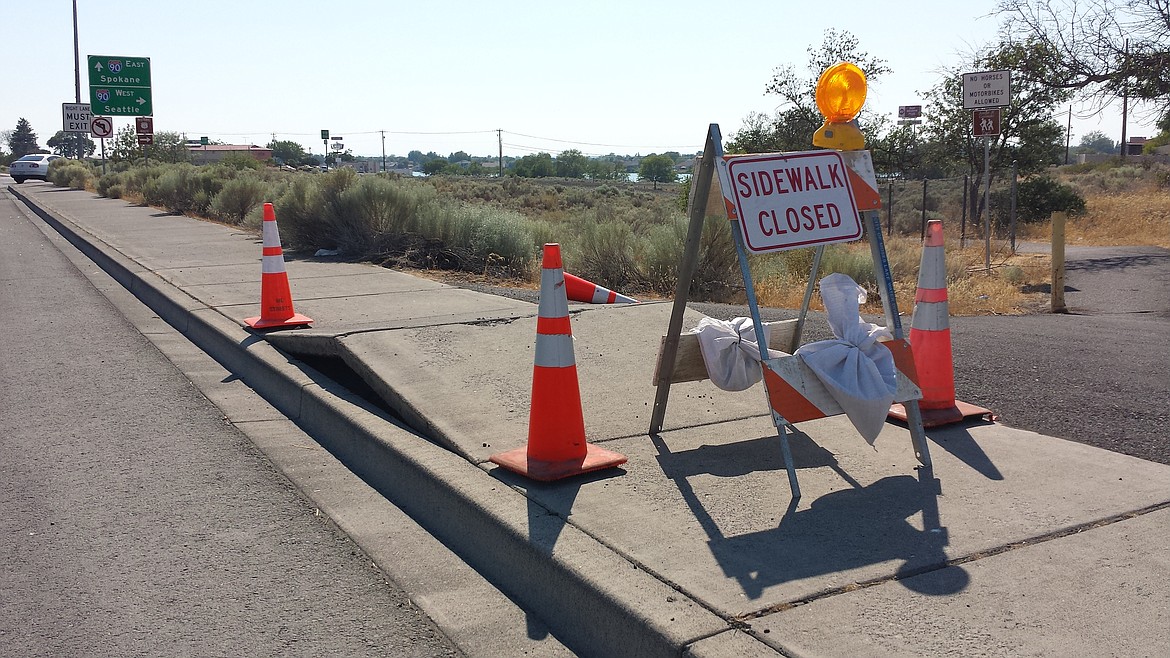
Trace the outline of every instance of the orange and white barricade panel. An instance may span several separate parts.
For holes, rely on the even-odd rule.
[[[771,409],[782,417],[785,422],[793,424],[841,414],[845,412],[818,377],[796,354],[763,360],[763,376]],[[901,403],[921,399],[922,391],[918,385],[915,364],[909,343],[902,338],[879,343],[892,353],[897,371],[897,387],[893,401]]]

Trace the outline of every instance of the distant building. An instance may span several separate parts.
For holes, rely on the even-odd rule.
[[[336,166],[339,167],[345,167],[353,169],[358,173],[376,173],[380,168],[380,161],[368,160],[355,160],[353,161],[339,161]]]
[[[211,164],[219,162],[232,155],[241,154],[254,158],[259,161],[265,161],[272,158],[273,150],[253,145],[227,145],[223,144],[209,145],[188,144],[188,149],[191,154],[193,163],[197,165]]]
[[[1129,137],[1127,145],[1125,146],[1126,150],[1126,155],[1141,155],[1145,144],[1149,140],[1145,137]]]

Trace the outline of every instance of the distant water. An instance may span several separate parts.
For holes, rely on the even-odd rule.
[[[690,173],[682,173],[677,175],[677,182],[681,183],[685,182],[691,178],[692,174]],[[627,173],[627,179],[631,182],[638,182],[640,176],[636,173]]]

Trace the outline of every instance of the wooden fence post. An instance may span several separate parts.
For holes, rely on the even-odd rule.
[[[1051,313],[1068,313],[1064,298],[1065,278],[1065,227],[1067,216],[1066,212],[1054,212],[1051,218],[1052,229],[1051,244],[1052,277],[1051,292]]]

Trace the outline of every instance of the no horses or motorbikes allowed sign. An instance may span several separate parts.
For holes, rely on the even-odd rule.
[[[848,170],[840,153],[832,150],[727,157],[726,177],[723,186],[725,197],[733,206],[744,236],[746,249],[754,253],[764,253],[822,244],[851,241],[862,237],[862,228]]]

